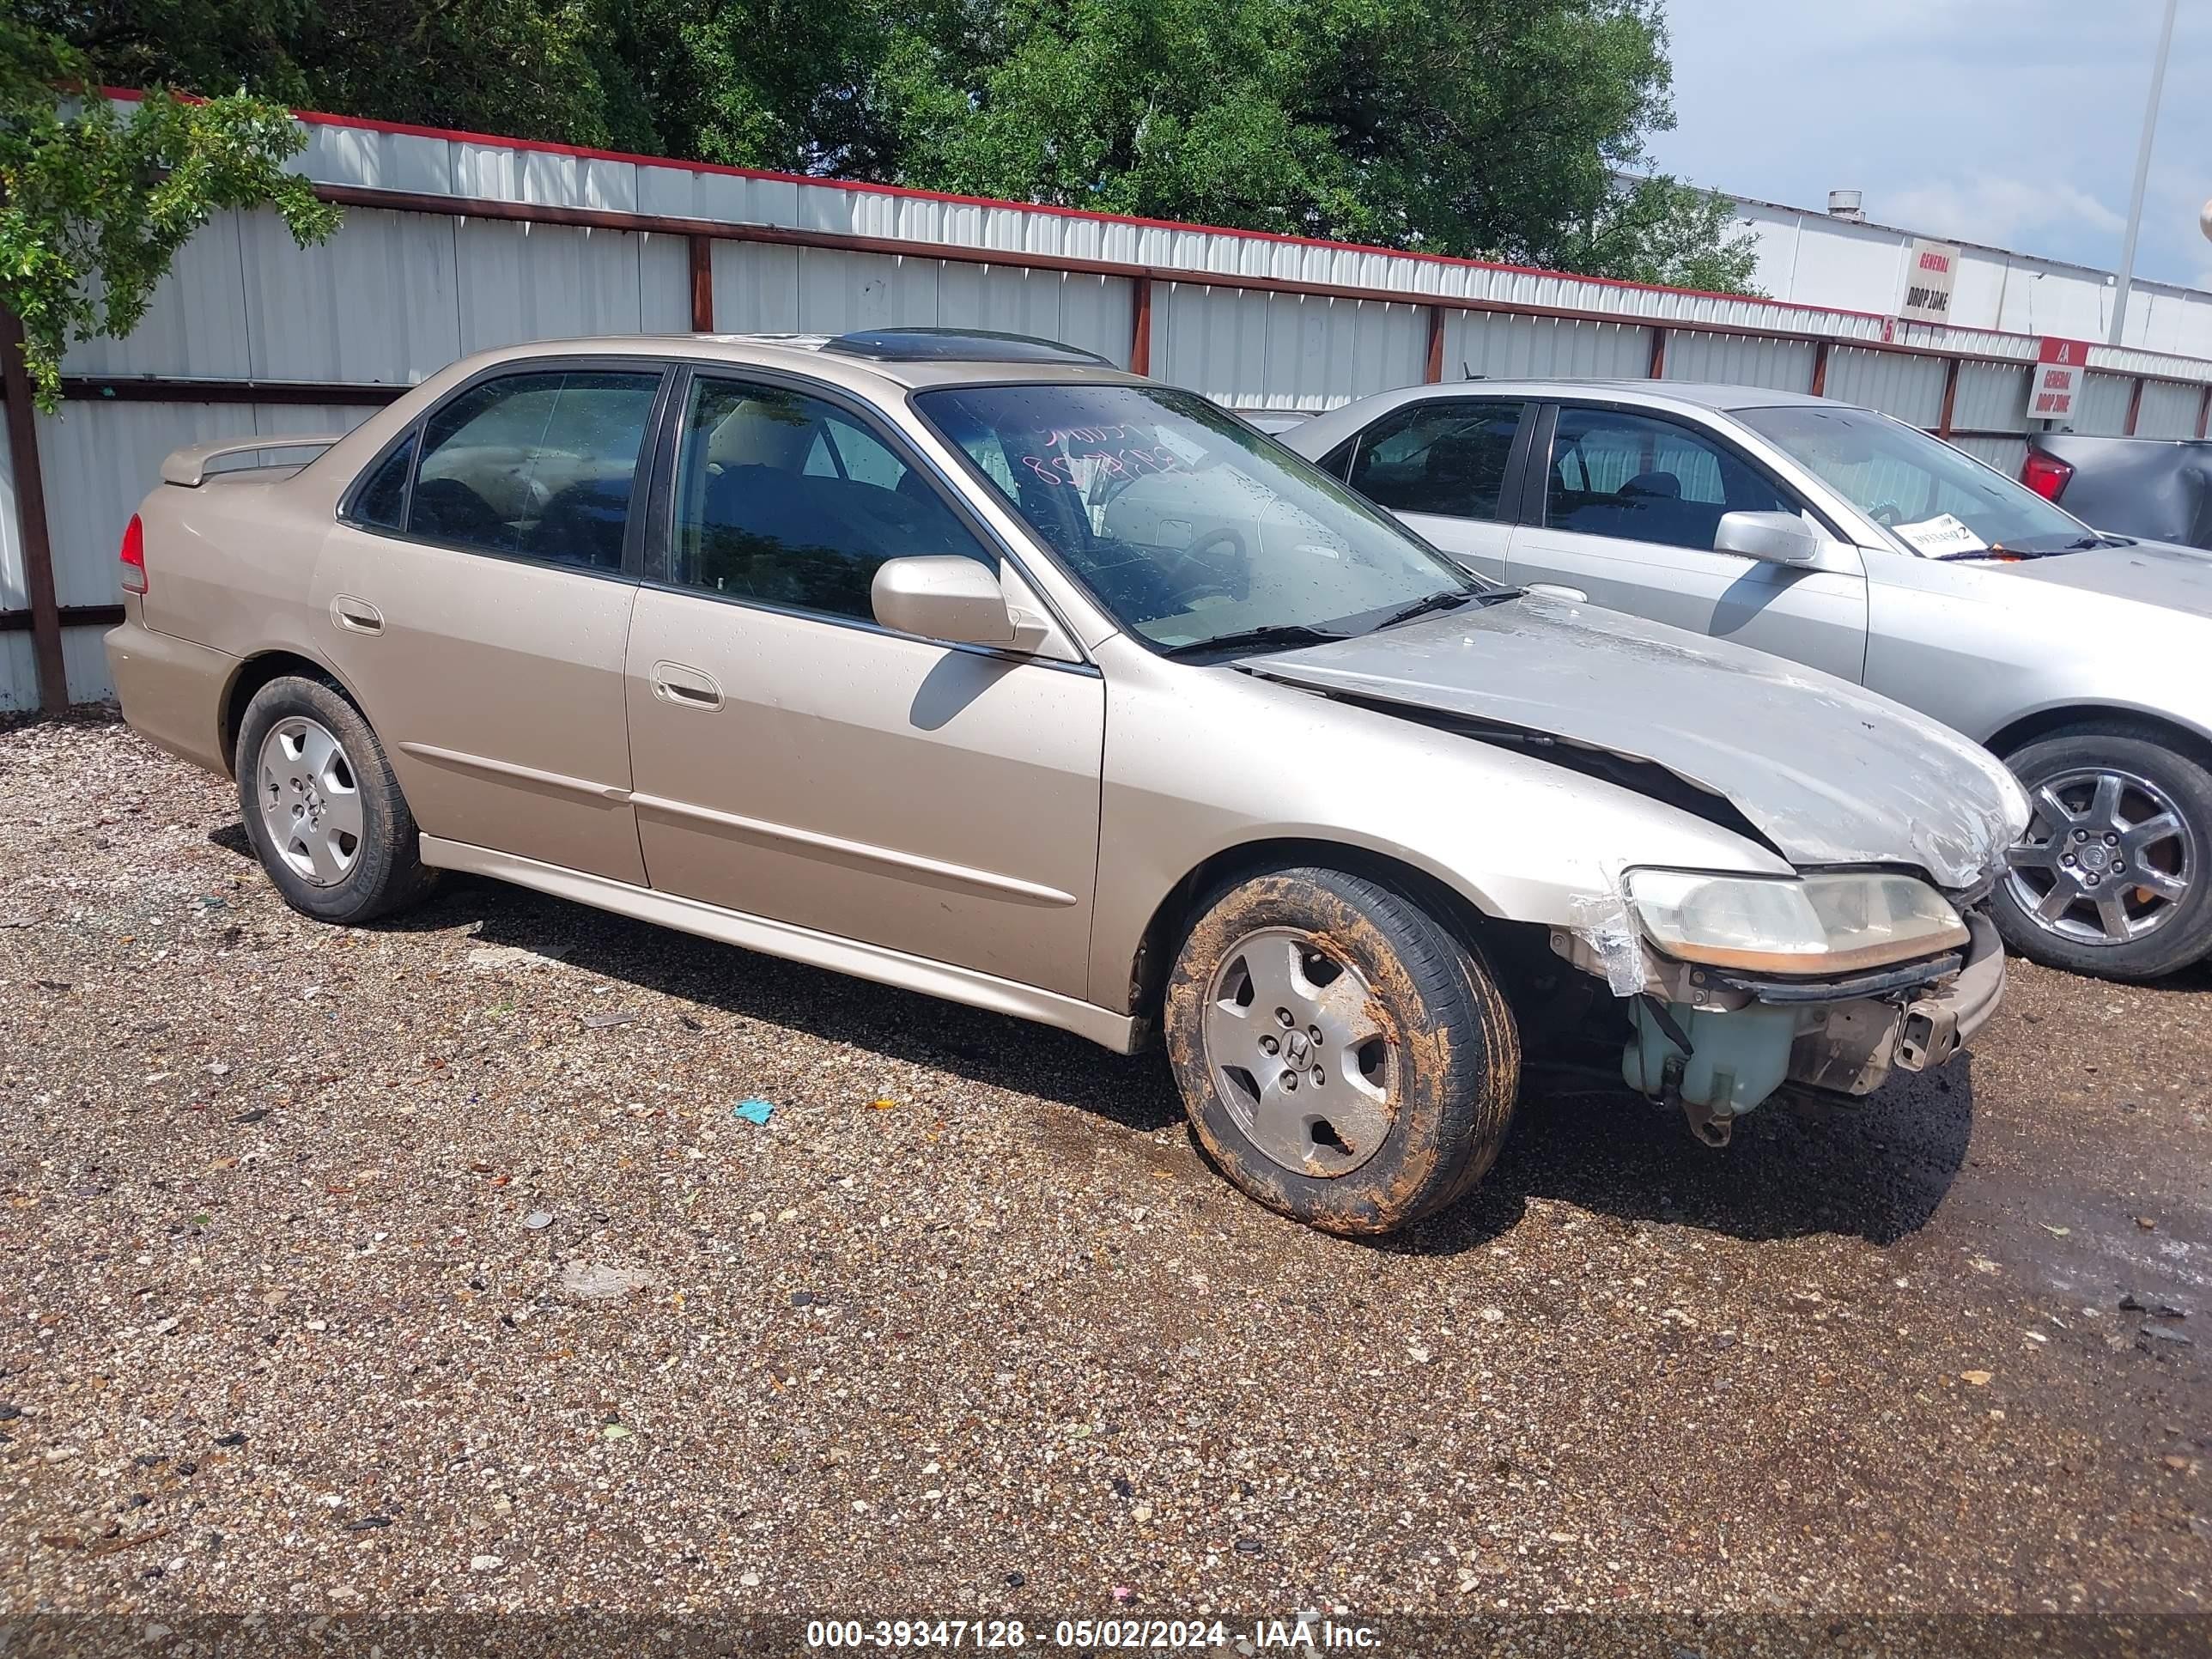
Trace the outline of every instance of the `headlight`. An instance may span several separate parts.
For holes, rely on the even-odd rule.
[[[1646,935],[1662,952],[1679,959],[1758,973],[1816,975],[1856,971],[1966,945],[1970,935],[1958,914],[1939,892],[1915,877],[1880,872],[1818,874],[1798,878],[1773,878],[1648,869],[1629,872],[1628,890]]]

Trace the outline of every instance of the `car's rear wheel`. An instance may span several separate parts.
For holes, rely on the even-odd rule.
[[[1513,1019],[1496,982],[1468,947],[1419,905],[1390,887],[1342,871],[1300,866],[1255,874],[1213,893],[1188,934],[1169,978],[1164,1024],[1170,1060],[1197,1136],[1218,1167],[1242,1191],[1285,1214],[1333,1233],[1375,1235],[1401,1226],[1454,1201],[1481,1178],[1504,1140],[1517,1092],[1521,1048]]]
[[[422,897],[434,874],[421,865],[417,828],[375,734],[353,704],[336,687],[319,680],[286,675],[257,690],[240,720],[234,760],[246,836],[275,885],[291,907],[319,920],[355,924],[404,908]]]
[[[2151,979],[2191,964],[2212,950],[2212,772],[2167,743],[2118,726],[2084,726],[2047,735],[2004,757],[2027,792],[2035,815],[2026,836],[2011,849],[1993,902],[1993,915],[2008,945],[2032,960],[2073,971],[2124,980]]]

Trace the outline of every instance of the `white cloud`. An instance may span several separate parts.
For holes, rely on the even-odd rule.
[[[1658,166],[1713,189],[1818,209],[1832,187],[1862,189],[1870,219],[2108,269],[2117,264],[2160,7],[2152,0],[1852,0],[1848,5],[1796,0],[1668,0],[1678,129],[1653,137]],[[2153,280],[2187,281],[2202,272],[2207,246],[2197,221],[2212,180],[2212,4],[2182,7],[2166,81],[2137,269]]]
[[[2068,184],[2032,180],[1992,173],[1978,173],[1960,180],[1939,180],[1905,186],[1869,204],[1869,217],[1929,234],[2008,246],[2039,240],[2036,233],[2080,228],[2110,234],[2124,232],[2125,217],[2087,192]]]

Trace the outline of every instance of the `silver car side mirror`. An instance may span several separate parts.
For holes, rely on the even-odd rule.
[[[926,638],[957,643],[1007,646],[1017,643],[1017,629],[994,573],[979,561],[958,556],[905,556],[887,561],[877,569],[871,585],[872,610],[876,622],[884,628]]]
[[[1789,512],[1727,512],[1719,520],[1714,540],[1715,550],[1783,565],[1806,565],[1816,561],[1820,549],[1820,538],[1799,514]]]

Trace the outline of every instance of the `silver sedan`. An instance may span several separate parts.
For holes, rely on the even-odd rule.
[[[2156,977],[2212,953],[2212,556],[2194,550],[2102,533],[1949,445],[1879,412],[1808,396],[1735,386],[1556,380],[1430,385],[1370,397],[1299,426],[1281,439],[1396,514],[1437,546],[1486,576],[1734,641],[1854,680],[1937,718],[2002,756],[2026,785],[2037,812],[1992,906],[2000,930],[2020,953],[2051,965],[2130,980]]]

